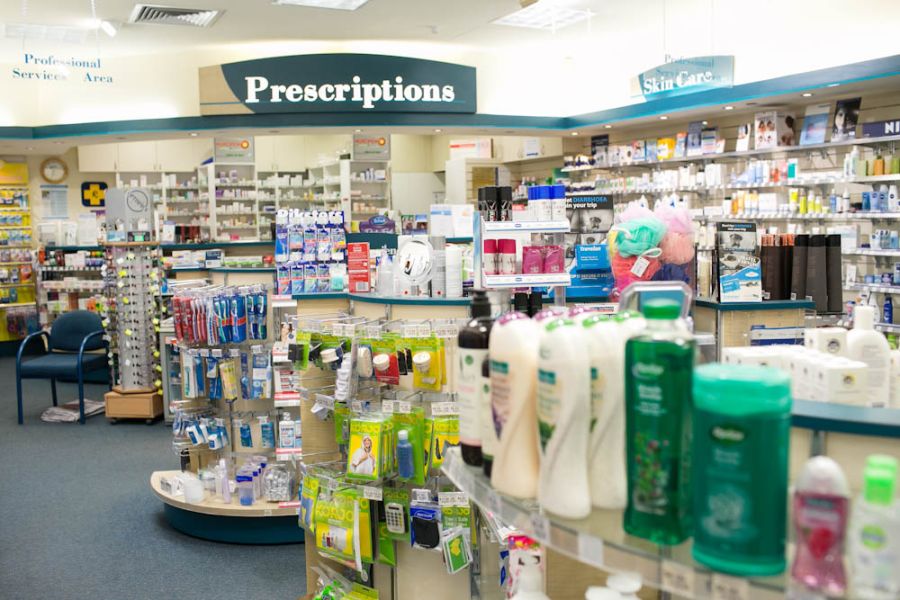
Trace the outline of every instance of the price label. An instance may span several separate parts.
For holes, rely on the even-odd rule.
[[[455,402],[434,402],[432,405],[432,414],[436,416],[440,416],[459,415],[459,405]]]
[[[395,402],[387,400],[382,402],[382,412],[387,414],[391,414],[395,412]]]
[[[240,349],[236,348],[233,348],[229,349],[229,354],[231,357],[238,358],[240,357]]]
[[[438,495],[438,502],[441,507],[446,507],[455,506],[454,500],[453,495],[454,497],[454,492],[440,492]]]
[[[418,329],[418,337],[430,337],[432,333],[432,328],[430,323],[425,322],[419,324]]]
[[[412,489],[411,492],[411,497],[413,501],[418,502],[431,502],[432,496],[430,490],[426,489]]]
[[[363,412],[364,408],[363,406],[363,402],[358,400],[354,400],[352,401],[351,402],[351,411],[356,412]]]
[[[321,480],[326,489],[332,491],[337,489],[338,485],[337,481],[331,478],[324,478]]]
[[[669,592],[689,597],[693,597],[695,593],[695,573],[692,567],[667,560],[663,560],[662,565],[662,589]]]
[[[316,404],[318,404],[328,409],[333,410],[335,405],[335,400],[333,397],[320,394],[316,394],[315,400]]]
[[[379,487],[362,486],[363,494],[366,499],[378,501],[383,501],[383,489]]]
[[[418,337],[419,329],[418,324],[414,323],[403,323],[401,330],[401,337],[411,338]]]
[[[537,540],[543,543],[548,543],[550,540],[550,525],[548,519],[539,513],[531,513],[531,524],[533,532],[533,537]]]
[[[256,355],[257,354],[262,354],[263,352],[263,346],[259,345],[254,345],[252,346],[251,347],[251,353]]]
[[[454,338],[458,336],[459,328],[457,324],[453,323],[434,324],[433,331],[436,336],[440,338]]]
[[[600,568],[604,568],[604,544],[602,539],[579,532],[577,541],[578,545],[578,554],[579,560],[593,566]]]
[[[365,327],[365,336],[372,338],[381,338],[382,329],[380,325],[369,325]]]
[[[201,357],[207,357],[210,355],[210,351],[208,348],[204,348],[199,350],[199,353]]]
[[[727,576],[714,573],[712,577],[711,588],[711,593],[713,600],[749,600],[750,596],[750,591],[749,580]]]
[[[334,330],[334,323],[329,322],[321,323],[321,333],[325,335],[329,335],[333,334]]]
[[[404,401],[397,401],[395,407],[395,412],[403,414],[408,414],[412,412],[412,407],[410,402]]]
[[[223,356],[223,351],[220,349],[212,349],[210,354],[214,357],[219,358]]]

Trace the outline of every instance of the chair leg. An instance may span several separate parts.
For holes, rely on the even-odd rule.
[[[17,388],[17,395],[18,417],[18,424],[21,425],[23,424],[23,409],[22,386],[21,379],[17,374],[16,380]]]
[[[51,384],[52,396],[53,406],[58,406],[57,390],[55,378],[51,378]]]
[[[79,408],[80,416],[79,421],[81,425],[85,424],[84,390],[83,371],[81,365],[79,365],[77,370],[78,380],[79,404]]]

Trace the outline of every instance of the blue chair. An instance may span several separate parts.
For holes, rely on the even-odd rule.
[[[108,342],[102,338],[104,334],[100,316],[93,312],[82,310],[64,313],[55,320],[49,333],[45,331],[36,332],[27,336],[19,346],[16,361],[16,375],[18,410],[18,423],[23,425],[23,416],[22,379],[50,379],[53,405],[58,406],[57,398],[56,379],[77,380],[79,391],[80,423],[85,424],[84,403],[84,373],[107,368],[107,353],[85,353],[108,347]],[[31,342],[44,337],[44,352],[42,356],[23,362],[23,354]]]

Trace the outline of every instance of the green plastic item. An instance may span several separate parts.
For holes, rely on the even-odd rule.
[[[677,319],[681,313],[681,306],[676,302],[666,299],[652,299],[645,302],[642,308],[642,314],[647,319],[665,319],[670,320]]]
[[[691,383],[696,349],[690,334],[676,325],[678,320],[659,318],[658,314],[679,316],[681,308],[670,300],[659,299],[645,303],[644,311],[655,315],[647,320],[647,331],[627,341],[625,354],[626,448],[628,499],[623,525],[627,533],[661,544],[672,545],[684,541],[691,533],[690,495]]]
[[[716,570],[743,576],[766,576],[781,573],[785,568],[785,540],[787,521],[788,479],[791,402],[789,375],[781,370],[767,367],[708,364],[695,369],[693,385],[694,411],[693,415],[694,435],[692,445],[693,469],[694,559]]]
[[[890,506],[893,502],[896,485],[897,474],[896,470],[871,465],[867,460],[867,465],[864,471],[864,479],[863,496],[867,503],[878,505]],[[893,468],[896,469],[896,463]]]
[[[870,467],[883,469],[897,473],[898,469],[898,462],[893,456],[878,454],[874,454],[867,457],[866,462],[866,468]]]

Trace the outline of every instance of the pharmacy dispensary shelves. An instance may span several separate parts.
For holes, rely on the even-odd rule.
[[[538,287],[567,286],[571,285],[571,276],[567,273],[559,274],[540,274],[528,275],[524,274],[504,275],[483,275],[483,281],[484,286],[489,289]]]
[[[809,177],[800,179],[763,183],[737,183],[706,185],[671,186],[649,185],[640,185],[626,188],[618,187],[597,188],[592,190],[584,190],[569,193],[568,195],[622,195],[645,194],[680,193],[686,192],[707,193],[734,190],[759,190],[793,188],[812,188],[835,185],[848,184],[868,185],[900,181],[900,174],[895,175],[886,175],[848,178],[836,177]]]
[[[623,510],[594,510],[588,518],[581,520],[561,519],[542,511],[536,502],[514,499],[495,492],[480,468],[473,468],[463,462],[459,448],[450,448],[446,452],[442,469],[445,475],[479,507],[495,516],[502,522],[537,540],[546,546],[586,564],[608,571],[635,571],[641,574],[646,585],[688,598],[699,600],[726,598],[761,600],[783,599],[785,595],[785,576],[749,579],[730,577],[714,573],[692,560],[690,541],[674,546],[666,547],[626,534],[622,528]],[[715,585],[718,594],[712,594]]]
[[[570,230],[570,224],[568,220],[563,220],[559,221],[485,221],[483,224],[483,231],[487,234],[507,233],[514,232],[543,233],[568,233]]]
[[[900,212],[894,213],[872,212],[838,213],[817,213],[797,214],[758,212],[756,213],[740,213],[729,215],[696,215],[693,220],[714,222],[723,221],[764,221],[768,220],[781,221],[822,221],[826,220],[837,221],[868,220],[900,220]]]

